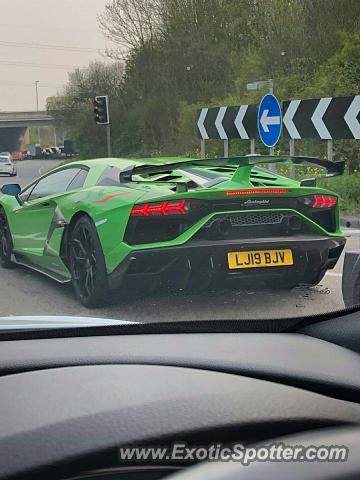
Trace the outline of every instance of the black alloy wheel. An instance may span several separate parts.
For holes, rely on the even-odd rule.
[[[5,211],[1,207],[0,212],[0,265],[4,268],[10,268],[12,265],[11,259],[12,251],[12,243],[10,231]]]
[[[108,286],[107,275],[104,257],[99,238],[95,226],[89,217],[83,215],[76,223],[71,233],[70,246],[70,266],[72,277],[72,282],[76,296],[85,307],[92,308],[100,307],[104,304]]]

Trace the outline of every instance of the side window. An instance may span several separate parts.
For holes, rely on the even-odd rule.
[[[20,197],[23,202],[27,201],[30,194],[35,185],[36,184],[33,184],[31,185],[21,192]]]
[[[73,190],[80,189],[82,188],[85,182],[86,178],[88,174],[88,170],[84,169],[80,169],[69,185],[67,189],[67,191]]]
[[[47,196],[52,195],[60,194],[65,192],[70,184],[74,178],[79,172],[80,169],[76,168],[69,168],[63,170],[52,173],[40,180],[39,181],[34,188],[28,198],[28,200],[33,200]]]
[[[102,174],[97,183],[97,185],[102,186],[120,186],[120,176],[121,170],[115,167],[107,167]]]

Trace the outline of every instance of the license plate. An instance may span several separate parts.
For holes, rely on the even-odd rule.
[[[282,250],[261,250],[253,251],[231,252],[228,253],[228,265],[230,269],[238,269],[262,267],[276,267],[280,266],[293,265],[293,260],[292,251],[289,249],[284,249]]]

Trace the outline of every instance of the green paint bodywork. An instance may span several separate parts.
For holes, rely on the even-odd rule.
[[[247,166],[227,171],[221,170],[220,177],[226,177],[224,181],[209,188],[190,189],[187,193],[177,193],[173,191],[174,183],[156,183],[165,173],[151,176],[152,183],[134,183],[115,186],[96,186],[97,182],[106,168],[111,165],[122,169],[132,165],[169,164],[189,159],[179,158],[153,158],[137,160],[127,159],[99,159],[73,162],[59,167],[51,172],[68,168],[85,167],[90,169],[83,188],[26,202],[21,206],[14,197],[3,195],[0,199],[0,205],[6,212],[12,237],[14,253],[20,254],[39,266],[70,281],[70,273],[60,256],[60,251],[64,228],[55,228],[49,239],[49,231],[56,207],[59,207],[68,225],[80,214],[87,214],[95,223],[103,250],[108,273],[110,273],[134,250],[174,246],[186,243],[213,215],[217,215],[222,212],[212,213],[203,218],[175,239],[170,241],[143,245],[128,245],[123,239],[130,214],[134,204],[164,200],[191,198],[208,200],[225,199],[227,190],[254,189],[252,181],[256,181],[257,167]],[[268,171],[269,179],[266,183],[266,187],[256,187],[257,189],[273,187],[285,187],[290,191],[282,196],[296,197],[315,193],[337,195],[330,191],[315,187],[304,187],[298,182]],[[314,232],[327,237],[342,237],[339,219],[339,209],[337,204],[336,209],[336,231],[332,233],[326,231],[307,217],[303,217],[304,221],[311,226]],[[189,180],[184,171],[174,170],[179,182]],[[125,195],[113,197],[102,203],[98,203],[105,198],[120,193]],[[284,211],[284,209],[273,209],[273,211]],[[202,171],[207,171],[206,167],[201,167]],[[277,195],[267,194],[270,198]],[[208,171],[214,173],[214,167]]]

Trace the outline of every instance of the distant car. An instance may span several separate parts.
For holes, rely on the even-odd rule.
[[[0,156],[2,157],[6,157],[10,159],[11,161],[12,159],[12,154],[9,152],[0,152]]]
[[[48,157],[53,156],[53,153],[51,149],[49,148],[44,148],[41,153],[42,157]]]
[[[5,174],[6,174],[10,176],[16,176],[17,174],[17,169],[11,158],[7,156],[0,154],[0,175]]]
[[[57,147],[50,147],[50,149],[53,155],[56,156],[60,156],[61,154],[61,152],[59,148]]]
[[[25,156],[24,152],[20,151],[18,152],[13,152],[12,155],[12,160],[15,161],[19,161],[23,160]]]

